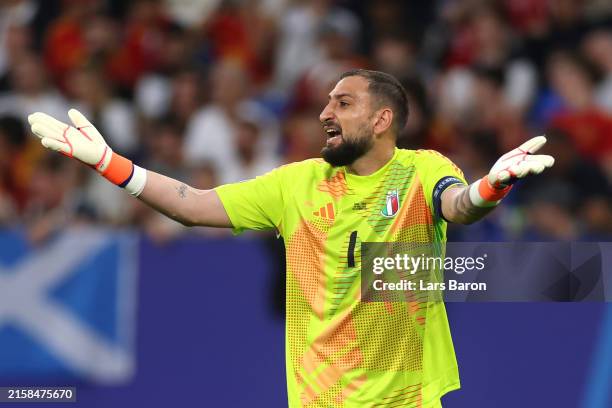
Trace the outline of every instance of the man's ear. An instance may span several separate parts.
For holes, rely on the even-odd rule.
[[[376,135],[385,133],[393,124],[393,111],[389,108],[383,108],[378,111],[374,114],[375,120],[373,131]]]

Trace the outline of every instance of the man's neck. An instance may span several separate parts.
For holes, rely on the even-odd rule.
[[[372,174],[387,164],[393,157],[395,150],[395,145],[386,145],[384,146],[375,146],[365,155],[357,160],[353,164],[346,166],[346,167],[350,173],[361,176],[366,176]]]

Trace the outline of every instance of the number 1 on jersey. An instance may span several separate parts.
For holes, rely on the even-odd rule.
[[[354,255],[356,242],[357,238],[357,231],[352,231],[349,241],[348,249],[347,253],[348,267],[355,267],[355,259]]]

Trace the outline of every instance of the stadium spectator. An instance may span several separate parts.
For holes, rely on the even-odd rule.
[[[558,98],[557,107],[551,110],[548,123],[557,128],[567,131],[574,142],[575,149],[583,156],[597,161],[602,164],[611,158],[612,150],[612,139],[610,135],[612,131],[612,118],[600,109],[595,102],[593,77],[582,57],[563,52],[559,52],[551,55],[548,66],[548,76],[554,96]]]
[[[124,24],[120,44],[108,58],[106,68],[109,76],[117,86],[129,93],[142,75],[151,70],[155,69],[159,62],[163,44],[163,34],[169,24],[163,8],[161,2],[152,0],[137,0],[129,3],[128,15]]]
[[[79,68],[68,74],[67,93],[72,98],[71,105],[88,114],[92,118],[97,127],[103,129],[109,140],[109,144],[112,148],[123,151],[129,156],[133,155],[138,147],[139,142],[132,105],[123,100],[118,98],[113,94],[112,83],[108,82],[100,71],[94,68]]]
[[[14,62],[31,49],[32,43],[32,33],[29,25],[32,21],[38,9],[34,1],[17,1],[15,2],[5,2],[0,4],[0,92],[6,91],[9,87],[8,80],[8,75]]]
[[[19,219],[19,212],[24,207],[27,197],[27,192],[24,187],[27,183],[27,176],[30,170],[28,161],[26,147],[29,143],[24,125],[18,118],[7,116],[0,116],[0,224],[4,225],[9,224],[15,224]]]
[[[97,0],[78,1],[70,0],[61,1],[62,7],[59,15],[47,28],[45,38],[43,54],[46,67],[53,81],[60,86],[64,84],[64,78],[66,74],[81,65],[88,57],[90,51],[85,37],[86,22],[99,10],[101,1]]]
[[[374,65],[378,70],[389,73],[401,80],[414,77],[417,73],[417,62],[415,44],[406,36],[399,33],[387,33],[375,39],[372,54]]]
[[[610,114],[612,114],[612,30],[597,30],[587,35],[583,43],[583,47],[585,55],[596,67],[603,78],[596,86],[595,94],[595,98],[597,105]]]
[[[183,149],[184,127],[177,121],[168,118],[156,121],[150,129],[150,133],[145,140],[148,160],[145,162],[148,168],[155,169],[154,171],[169,175],[170,177],[184,179],[187,177],[187,170],[184,165],[183,156],[184,154]]]
[[[210,43],[212,53],[216,59],[230,59],[236,61],[246,68],[255,85],[265,82],[271,75],[273,56],[272,40],[273,36],[273,28],[271,24],[259,2],[249,1],[243,3],[223,2],[217,11],[205,25],[205,37]]]
[[[24,211],[24,219],[28,237],[31,243],[35,245],[43,243],[55,233],[70,225],[82,203],[81,198],[77,192],[78,176],[78,169],[84,167],[68,163],[64,160],[60,160],[56,157],[46,154],[35,165],[28,187],[28,198]]]
[[[202,107],[204,101],[202,89],[203,87],[201,76],[198,72],[191,70],[184,70],[174,75],[171,84],[171,96],[169,104],[169,108],[166,114],[173,117],[184,127],[196,112]]]
[[[208,160],[214,164],[217,176],[222,183],[241,181],[241,164],[236,145],[237,138],[236,131],[240,121],[250,117],[262,124],[265,124],[265,128],[255,147],[257,154],[265,150],[275,152],[278,138],[274,117],[267,113],[262,106],[249,98],[250,77],[242,66],[233,61],[225,60],[216,64],[212,69],[209,83],[211,88],[211,102],[194,114],[188,125],[184,149],[186,161],[190,165],[196,165]]]
[[[201,85],[199,81],[197,70],[186,67],[191,61],[191,55],[195,52],[194,39],[194,34],[176,26],[171,26],[162,34],[159,61],[155,70],[151,70],[139,78],[134,90],[134,101],[140,114],[149,119],[159,118],[169,113],[173,91],[173,85],[179,85],[180,90],[192,89],[186,94],[201,94]],[[179,109],[182,120],[186,122],[188,118],[198,106],[193,107]],[[188,85],[192,79],[197,81],[192,86],[181,87],[180,84]],[[179,105],[192,105],[193,102],[179,102]],[[199,106],[201,102],[199,96],[195,102]],[[174,95],[182,101],[184,98]]]
[[[43,110],[49,112],[54,112],[58,115],[64,115],[68,106],[63,96],[47,82],[47,78],[46,73],[39,57],[33,53],[29,53],[21,56],[18,60],[14,61],[10,74],[10,91],[0,94],[0,114],[10,114],[18,117],[25,122],[29,113],[36,110]]]
[[[319,122],[313,112],[308,112],[291,114],[285,121],[284,132],[284,155],[283,162],[288,163],[318,157],[321,149],[319,141],[316,135],[321,135],[322,131]]]
[[[308,68],[313,66],[324,57],[324,52],[321,48],[319,40],[322,26],[333,27],[356,35],[359,28],[359,22],[353,13],[343,8],[337,7],[329,0],[317,0],[298,4],[288,9],[286,13],[280,17],[278,31],[279,42],[277,50],[275,68],[275,88],[284,93],[292,89],[295,83],[304,73]]]

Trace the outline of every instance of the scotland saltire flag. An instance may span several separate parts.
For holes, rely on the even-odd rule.
[[[132,234],[85,228],[66,230],[39,248],[31,248],[20,231],[0,231],[0,379],[33,379],[74,380],[99,383],[122,383],[132,378],[135,365],[134,342],[137,266],[137,240]]]

